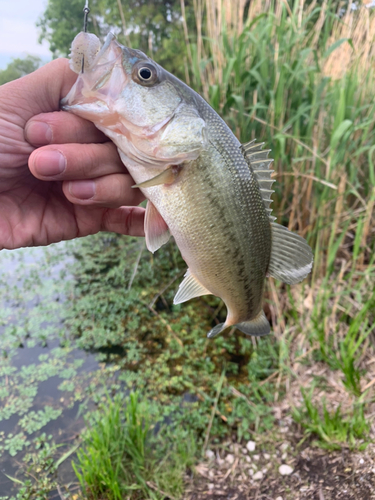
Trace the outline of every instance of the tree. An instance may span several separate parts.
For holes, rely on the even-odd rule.
[[[186,46],[183,34],[180,0],[155,0],[151,2],[147,0],[90,0],[89,31],[103,39],[109,31],[113,31],[118,38],[119,42],[142,50],[168,70],[181,77],[185,74],[184,60],[186,53]],[[67,57],[72,40],[77,33],[82,30],[84,0],[49,0],[45,11],[38,23],[41,30],[40,41],[47,40],[54,56],[63,55]],[[192,33],[195,21],[191,0],[186,0],[186,16]]]
[[[24,59],[18,58],[13,59],[8,65],[6,69],[0,71],[0,85],[1,85],[19,78],[28,74],[38,69],[42,62],[40,58],[32,55],[27,55]]]

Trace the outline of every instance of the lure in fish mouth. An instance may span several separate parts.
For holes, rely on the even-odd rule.
[[[227,306],[226,322],[216,325],[207,335],[213,337],[228,327],[235,326],[245,334],[260,336],[270,332],[270,325],[262,309],[262,302],[266,275],[290,284],[302,281],[311,271],[313,259],[312,251],[304,239],[275,222],[270,206],[273,180],[271,176],[269,152],[253,141],[242,146],[226,124],[201,96],[141,52],[120,45],[110,33],[103,46],[95,35],[81,32],[72,43],[70,66],[79,75],[76,82],[61,104],[63,109],[90,120],[116,144],[122,161],[148,200],[145,218],[146,245],[153,253],[173,236],[189,268],[175,296],[175,305],[205,294],[212,294],[221,298]]]

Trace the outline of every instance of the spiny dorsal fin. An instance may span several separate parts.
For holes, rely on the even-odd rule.
[[[246,159],[250,164],[259,184],[262,197],[268,215],[271,222],[277,219],[271,215],[272,211],[269,207],[272,202],[271,196],[274,191],[271,189],[275,180],[271,178],[271,174],[275,171],[269,168],[274,159],[268,159],[268,155],[271,150],[262,150],[264,143],[256,143],[255,139],[247,143],[242,145],[241,149]]]

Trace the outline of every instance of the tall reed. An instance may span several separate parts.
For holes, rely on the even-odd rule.
[[[356,239],[361,242],[361,257],[354,264],[358,270],[369,260],[375,237],[374,201],[375,197],[375,104],[373,96],[373,84],[375,73],[375,10],[362,6],[353,11],[350,4],[345,12],[330,0],[321,2],[253,0],[247,9],[244,1],[194,0],[197,33],[187,33],[191,82],[223,116],[243,143],[256,137],[272,149],[275,172],[277,178],[274,209],[278,219],[304,235],[315,249],[314,279],[326,276],[341,259],[351,260],[351,248]]]

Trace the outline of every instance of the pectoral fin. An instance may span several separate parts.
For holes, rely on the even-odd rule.
[[[169,240],[170,236],[169,228],[168,227],[164,220],[155,207],[149,200],[147,203],[144,226],[146,238],[146,245],[149,251],[153,253]]]
[[[297,234],[290,231],[285,227],[273,222],[271,224],[272,236],[271,257],[267,274],[287,284],[294,284],[300,282],[310,273],[313,262],[313,256],[311,248],[303,238]]]
[[[181,169],[181,167],[173,165],[154,177],[148,180],[132,186],[132,188],[149,188],[155,186],[166,184],[172,184],[176,179]]]
[[[184,279],[181,283],[174,299],[173,303],[176,304],[182,303],[196,297],[204,295],[211,294],[190,272],[189,268],[185,275]]]

